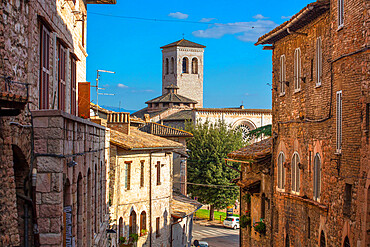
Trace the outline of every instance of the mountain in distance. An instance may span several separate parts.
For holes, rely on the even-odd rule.
[[[101,107],[108,110],[116,112],[129,112],[131,114],[137,111],[138,110],[129,110],[113,106],[102,105]]]

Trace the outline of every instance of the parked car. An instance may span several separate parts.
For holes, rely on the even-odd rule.
[[[209,247],[208,243],[204,241],[200,241],[199,243],[199,247]]]
[[[239,221],[239,217],[234,216],[230,216],[226,218],[223,222],[223,226],[226,227],[235,229],[240,228]]]

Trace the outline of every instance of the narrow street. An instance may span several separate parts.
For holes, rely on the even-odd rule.
[[[194,224],[193,235],[193,240],[206,241],[209,245],[211,247],[238,247],[239,245],[239,229],[235,230],[216,225],[204,226],[203,226],[196,223]]]

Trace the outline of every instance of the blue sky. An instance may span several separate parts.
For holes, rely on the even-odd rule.
[[[100,85],[105,88],[104,93],[114,93],[114,96],[99,96],[99,105],[118,107],[121,101],[121,108],[132,110],[138,110],[146,106],[144,102],[161,95],[161,51],[159,47],[178,40],[184,35],[186,39],[205,45],[204,72],[204,107],[233,107],[238,106],[243,102],[246,108],[271,108],[271,87],[265,84],[270,83],[272,79],[271,51],[263,51],[261,46],[254,46],[255,39],[287,20],[310,2],[305,0],[299,1],[295,0],[277,1],[270,0],[260,1],[230,0],[185,0],[170,1],[160,0],[155,1],[145,0],[126,1],[118,0],[116,5],[88,5],[88,44],[87,76],[88,81],[95,85],[96,69],[115,70],[116,74],[101,74]],[[119,18],[121,16],[165,20],[169,21],[148,21],[133,19]],[[96,103],[96,92],[92,90],[91,99]],[[179,20],[186,22],[170,22]],[[199,21],[203,23],[189,23]]]

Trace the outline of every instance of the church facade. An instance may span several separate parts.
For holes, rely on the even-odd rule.
[[[244,134],[256,128],[271,124],[272,120],[271,109],[246,109],[242,106],[234,108],[203,108],[203,83],[204,45],[195,43],[188,40],[183,39],[161,47],[162,51],[162,95],[146,102],[147,107],[131,114],[148,122],[154,122],[177,128],[183,129],[187,120],[195,123],[201,121],[203,122],[207,120],[213,123],[219,120],[223,120],[234,129],[240,128]]]

